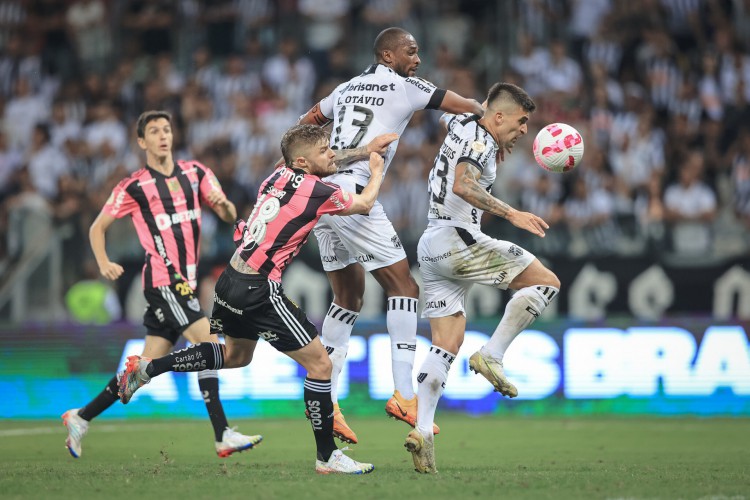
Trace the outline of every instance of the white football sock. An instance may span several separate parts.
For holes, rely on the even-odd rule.
[[[538,318],[551,301],[559,292],[557,288],[544,285],[535,285],[517,290],[506,306],[505,312],[497,328],[487,343],[482,347],[482,351],[501,361],[507,349],[518,334],[530,325]]]
[[[413,383],[412,379],[414,360],[416,348],[417,310],[417,299],[409,297],[388,297],[386,322],[391,341],[392,369],[395,389],[399,391],[404,398],[409,399],[414,397]]]
[[[433,426],[436,407],[444,389],[450,367],[455,358],[454,354],[432,345],[421,367],[417,377],[418,385],[418,399],[417,428],[424,437],[433,436]]]
[[[359,313],[348,310],[332,303],[324,319],[321,331],[321,340],[327,351],[332,363],[331,388],[331,397],[334,404],[338,404],[338,384],[339,376],[344,365],[348,349],[349,339],[353,328]]]

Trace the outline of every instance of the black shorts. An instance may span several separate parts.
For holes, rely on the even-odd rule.
[[[280,283],[270,280],[264,276],[240,273],[228,265],[217,281],[215,288],[213,309],[210,321],[213,333],[222,333],[229,337],[253,340],[263,339],[270,343],[275,349],[282,352],[295,351],[309,344],[318,334],[316,328],[308,319],[303,311],[283,294],[283,289]]]
[[[144,316],[143,323],[147,330],[147,335],[152,335],[164,338],[175,344],[184,331],[191,325],[205,316],[201,310],[198,299],[191,287],[185,281],[170,285],[144,289],[144,295],[148,304]]]

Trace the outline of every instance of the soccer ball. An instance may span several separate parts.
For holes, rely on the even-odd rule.
[[[577,166],[584,154],[584,144],[581,134],[572,126],[562,123],[553,123],[542,128],[537,135],[533,143],[533,154],[538,164],[543,168],[551,172],[560,173],[567,172]]]

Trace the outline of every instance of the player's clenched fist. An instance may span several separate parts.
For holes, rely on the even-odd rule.
[[[382,175],[384,167],[384,159],[379,153],[373,152],[370,155],[369,164],[370,170],[372,175]]]
[[[108,262],[107,264],[101,265],[99,269],[102,276],[110,280],[115,280],[119,278],[123,274],[124,270],[122,266],[116,263],[112,262]]]

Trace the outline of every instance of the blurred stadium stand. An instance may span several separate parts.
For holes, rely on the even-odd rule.
[[[167,109],[175,115],[176,158],[195,158],[213,168],[242,216],[250,213],[258,185],[280,154],[278,145],[282,132],[316,101],[372,62],[371,42],[382,28],[396,25],[411,31],[420,44],[422,78],[479,100],[494,81],[512,81],[526,88],[538,104],[529,132],[503,166],[494,187],[495,194],[512,205],[537,213],[553,225],[546,239],[534,239],[500,220],[486,220],[487,233],[517,242],[551,264],[566,286],[556,314],[594,320],[616,312],[653,320],[668,314],[698,313],[723,318],[750,319],[750,231],[750,4],[744,0],[545,0],[529,1],[437,0],[231,0],[204,2],[193,0],[0,0],[0,321],[13,323],[66,320],[65,296],[74,284],[96,277],[86,231],[116,182],[139,167],[144,160],[134,141],[134,119],[145,109]],[[380,198],[413,259],[415,244],[426,224],[426,177],[441,139],[436,112],[418,113],[405,132]],[[567,175],[548,174],[534,164],[530,145],[539,127],[556,120],[572,124],[584,133],[586,152],[577,171]],[[114,285],[125,317],[139,325],[142,312],[139,271],[144,256],[129,221],[118,221],[107,234],[110,257],[126,266],[126,275]],[[323,317],[329,290],[312,241],[286,278],[287,293],[300,298],[314,320]],[[217,267],[226,264],[232,250],[229,229],[205,211],[201,275],[207,297]],[[491,318],[502,311],[502,301],[483,293],[472,297],[472,312]],[[364,317],[377,318],[382,311],[375,282],[369,288]]]

